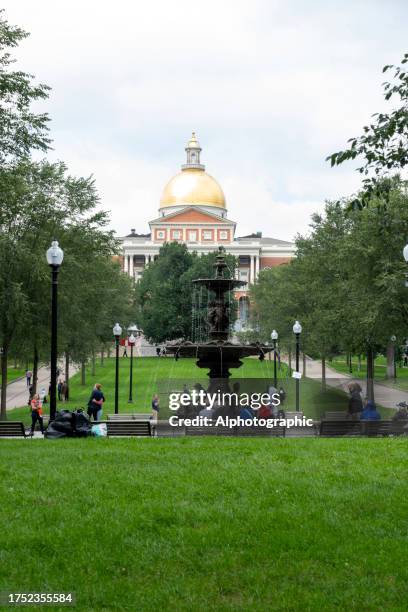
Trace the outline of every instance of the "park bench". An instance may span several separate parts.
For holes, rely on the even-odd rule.
[[[387,420],[381,421],[360,421],[363,434],[369,437],[380,437],[389,436],[408,435],[408,421],[395,421]]]
[[[361,436],[361,425],[360,421],[343,420],[335,421],[327,420],[323,420],[320,424],[320,436],[325,437],[340,437]]]
[[[252,426],[238,426],[235,431],[235,435],[242,437],[285,437],[285,426],[277,426],[270,428],[265,427],[267,426]]]
[[[293,419],[296,417],[302,419],[304,415],[303,411],[284,411],[285,413],[285,419]]]
[[[184,426],[171,426],[168,420],[158,420],[155,424],[155,433],[157,437],[174,437],[185,436],[186,432]]]
[[[109,420],[105,422],[107,426],[107,433],[108,437],[126,436],[151,437],[152,433],[151,423],[147,420]]]
[[[326,421],[335,421],[346,420],[350,417],[349,416],[347,412],[339,411],[327,411],[329,412],[325,412],[324,419]]]
[[[119,414],[111,414],[107,415],[108,422],[109,421],[119,421],[123,420],[127,421],[134,420],[150,420],[151,414],[152,413],[132,413],[126,414],[123,413]]]
[[[23,422],[17,421],[0,421],[0,437],[4,437],[8,438],[15,437],[21,437],[26,438],[30,436],[26,434],[25,427]]]
[[[185,435],[188,436],[235,436],[235,428],[231,428],[224,426],[185,426]]]

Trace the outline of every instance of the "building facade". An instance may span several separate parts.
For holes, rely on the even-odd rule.
[[[130,234],[122,238],[123,252],[123,270],[137,281],[145,268],[158,256],[161,246],[166,242],[184,242],[190,251],[195,251],[199,254],[207,254],[222,245],[227,252],[235,256],[239,262],[238,277],[247,284],[235,294],[239,302],[239,315],[238,328],[244,328],[248,319],[249,307],[248,293],[249,285],[255,282],[260,270],[289,262],[294,255],[295,245],[290,242],[263,236],[261,231],[245,236],[236,236],[236,223],[228,217],[225,197],[222,189],[216,180],[205,171],[205,167],[201,162],[201,148],[194,133],[185,148],[186,154],[186,163],[181,166],[181,170],[165,186],[161,197],[158,217],[149,222],[150,232],[146,234],[138,234],[134,228]]]

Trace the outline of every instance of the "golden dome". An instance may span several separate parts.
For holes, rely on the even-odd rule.
[[[186,164],[182,165],[182,170],[168,182],[163,191],[160,202],[160,209],[167,207],[182,205],[196,205],[211,206],[221,208],[226,208],[225,196],[220,186],[214,178],[205,172],[205,166],[200,163],[200,158],[201,148],[194,131],[186,146],[185,150],[187,155]]]
[[[160,202],[160,208],[181,205],[195,205],[212,206],[220,208],[226,208],[225,196],[220,186],[215,179],[203,170],[195,168],[185,168],[168,182],[163,191]]]

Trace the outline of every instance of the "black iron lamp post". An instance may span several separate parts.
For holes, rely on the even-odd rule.
[[[57,241],[53,241],[46,253],[47,262],[51,268],[52,286],[51,330],[51,363],[50,398],[50,421],[55,420],[56,410],[56,399],[57,377],[57,304],[58,272],[63,260],[63,251],[59,246]]]
[[[299,411],[299,403],[300,381],[299,363],[300,341],[300,335],[302,331],[302,327],[299,321],[295,321],[295,323],[293,326],[293,332],[296,338],[296,411]]]
[[[133,396],[132,398],[133,392],[133,350],[136,340],[136,336],[138,335],[139,331],[136,325],[134,324],[129,326],[128,330],[129,336],[129,342],[131,350],[130,365],[130,373],[129,392],[129,396],[128,403],[133,403]]]
[[[276,353],[276,345],[278,338],[278,332],[274,329],[271,334],[271,338],[273,342],[274,358],[274,386],[276,390],[277,388],[277,374]]]
[[[115,384],[115,414],[118,414],[118,408],[119,386],[119,343],[122,332],[122,329],[118,322],[116,323],[113,329],[113,334],[115,338],[116,358]]]

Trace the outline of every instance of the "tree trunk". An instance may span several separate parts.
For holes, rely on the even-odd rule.
[[[33,356],[33,375],[32,379],[33,395],[37,393],[38,375],[39,357],[37,345],[35,343],[34,347]]]
[[[322,392],[325,392],[326,390],[326,358],[324,354],[323,354],[321,359],[322,367],[322,381],[321,379],[322,387]]]
[[[303,377],[307,376],[306,375],[306,356],[304,352],[303,353]]]
[[[85,386],[86,384],[86,374],[85,365],[85,361],[82,361],[81,364],[81,385]]]
[[[367,349],[367,391],[366,395],[368,400],[374,401],[374,362],[373,351],[371,347]]]
[[[358,372],[361,372],[361,354],[359,354],[358,357],[358,363],[357,368]]]
[[[102,346],[100,356],[100,364],[102,368],[104,365],[104,346]]]
[[[70,358],[69,353],[65,353],[65,381],[67,385],[68,385],[70,373]]]
[[[7,379],[8,351],[8,347],[3,345],[3,352],[1,358],[1,401],[0,420],[7,420],[6,404],[7,400]]]
[[[111,349],[110,346],[108,346],[107,351],[107,358],[110,358]]]
[[[352,364],[352,354],[350,351],[349,356],[349,373],[351,374],[353,373]]]
[[[289,375],[291,375],[292,371],[292,355],[290,347],[288,350],[288,359]]]
[[[386,377],[387,379],[394,378],[395,378],[395,373],[394,360],[395,356],[394,345],[391,341],[387,346],[386,354],[387,360]]]
[[[92,376],[95,377],[96,375],[96,358],[95,351],[93,348],[92,353],[92,368],[91,373],[92,371]]]

